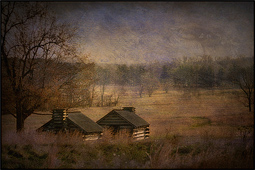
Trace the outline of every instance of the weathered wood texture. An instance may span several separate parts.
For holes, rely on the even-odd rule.
[[[140,140],[149,138],[149,132],[150,134],[149,129],[149,127],[145,127],[143,128],[134,129],[133,131],[133,135],[132,133],[134,139],[136,140]]]
[[[40,131],[45,131],[57,133],[60,132],[71,132],[78,131],[82,133],[83,135],[84,140],[94,140],[99,139],[102,135],[103,128],[92,120],[80,112],[75,112],[67,114],[69,113],[64,109],[54,109],[52,113],[52,119],[37,130]]]
[[[132,136],[134,140],[138,140],[145,139],[149,137],[149,123],[137,115],[135,113],[135,108],[133,107],[123,107],[123,109],[117,109],[113,110],[96,122],[104,128],[109,128],[109,127],[113,130],[114,134],[123,130],[125,130],[130,133],[129,134],[128,136]]]
[[[108,125],[112,126],[113,125],[124,126],[128,126],[131,124],[122,118],[117,114],[113,112],[111,112],[105,117],[104,117],[100,123],[100,125],[105,126],[103,125]]]

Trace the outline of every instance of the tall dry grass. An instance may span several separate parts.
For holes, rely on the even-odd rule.
[[[2,115],[2,168],[31,168],[29,169],[56,168],[89,169],[110,168],[161,168],[172,169],[181,168],[227,168],[231,169],[236,168],[254,168],[253,160],[254,150],[254,113],[249,113],[245,107],[235,99],[229,91],[215,90],[213,93],[209,90],[201,90],[197,95],[188,95],[182,91],[170,90],[167,94],[160,91],[154,93],[152,97],[144,96],[141,99],[137,94],[127,91],[127,95],[122,97],[118,106],[114,107],[106,107],[78,108],[95,122],[114,108],[120,108],[123,106],[132,106],[136,107],[136,113],[150,123],[150,138],[142,141],[134,141],[128,137],[124,132],[116,136],[112,136],[111,131],[105,130],[102,139],[95,141],[83,141],[81,134],[77,133],[71,134],[60,134],[56,135],[48,133],[36,133],[35,129],[47,122],[50,118],[41,118],[35,115],[28,118],[24,133],[15,133],[15,122],[6,115]]]
[[[124,168],[145,168],[160,169],[165,168],[169,169],[184,168],[253,168],[253,156],[254,150],[251,141],[235,141],[227,139],[220,139],[216,140],[209,137],[210,133],[206,133],[199,139],[191,143],[185,142],[182,136],[169,133],[159,138],[152,138],[140,141],[134,141],[124,133],[113,137],[110,131],[105,131],[105,135],[100,140],[94,141],[82,141],[82,135],[78,133],[70,134],[59,134],[55,135],[48,133],[40,133],[28,132],[16,134],[12,134],[7,137],[3,135],[2,148],[2,168],[12,168],[37,169],[48,168],[52,169],[59,168],[83,169],[106,168],[111,168],[115,169]]]

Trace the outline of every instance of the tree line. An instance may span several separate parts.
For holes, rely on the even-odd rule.
[[[154,91],[160,87],[167,93],[170,87],[185,88],[204,88],[208,89],[215,88],[233,88],[252,89],[254,81],[253,75],[254,67],[253,58],[244,56],[234,57],[223,57],[201,56],[195,57],[186,57],[173,59],[172,62],[163,63],[126,65],[126,64],[105,65],[103,69],[102,65],[97,71],[103,73],[101,81],[105,78],[104,84],[114,84],[122,86],[137,86],[144,87],[146,90],[148,95],[151,96],[149,92],[150,87],[154,87]]]
[[[209,56],[198,56],[196,57],[186,57],[174,59],[172,62],[162,63],[140,64],[134,64],[130,65],[122,64],[107,64],[101,65],[95,64],[94,66],[92,79],[93,81],[91,90],[89,99],[90,101],[90,106],[92,106],[91,101],[96,98],[95,93],[95,86],[99,87],[98,89],[100,98],[97,106],[108,106],[113,102],[117,103],[120,96],[125,92],[125,88],[130,87],[141,97],[145,95],[152,96],[155,91],[159,89],[164,90],[167,94],[170,88],[188,89],[196,91],[199,89],[220,89],[224,88],[241,89],[243,93],[242,97],[245,97],[245,103],[251,112],[251,106],[253,102],[254,94],[253,96],[254,88],[254,66],[252,57],[238,56],[240,57],[218,57],[220,58]],[[119,88],[114,91],[118,94],[111,94],[110,99],[105,97],[105,92],[107,87],[112,85]],[[104,101],[108,99],[108,102]]]

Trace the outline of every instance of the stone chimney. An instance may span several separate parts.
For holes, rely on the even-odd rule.
[[[58,131],[62,129],[65,129],[66,127],[66,119],[68,115],[65,109],[54,109],[53,112],[52,117],[54,124],[54,128],[57,132]]]
[[[122,107],[122,110],[131,111],[129,112],[134,112],[135,114],[135,107]]]

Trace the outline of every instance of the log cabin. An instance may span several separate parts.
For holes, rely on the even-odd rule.
[[[39,131],[50,132],[57,133],[61,131],[62,132],[72,132],[77,131],[82,133],[83,135],[84,140],[96,140],[100,138],[102,136],[103,128],[95,122],[80,112],[79,111],[73,112],[68,112],[64,109],[53,109],[52,119],[36,130]]]
[[[140,140],[144,139],[149,138],[149,126],[150,124],[135,113],[135,108],[133,107],[124,107],[121,109],[114,109],[99,120],[97,122],[99,125],[106,129],[111,128],[114,135],[123,130],[124,130],[129,133],[127,134],[130,136],[135,140]]]

